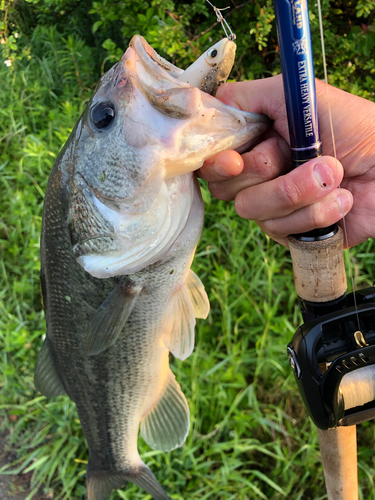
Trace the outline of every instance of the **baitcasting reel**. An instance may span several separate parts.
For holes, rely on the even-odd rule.
[[[364,380],[357,383],[359,396],[354,394],[355,406],[349,407],[349,391],[353,392],[353,387],[344,389],[344,384],[340,387],[344,376],[353,377],[352,372],[375,364],[375,287],[355,292],[356,308],[353,293],[330,305],[337,310],[321,316],[323,309],[320,305],[319,317],[303,324],[297,330],[288,346],[289,361],[294,373],[299,390],[308,411],[316,426],[323,430],[339,426],[355,425],[375,417],[375,377],[367,369]],[[338,304],[341,309],[337,311]]]

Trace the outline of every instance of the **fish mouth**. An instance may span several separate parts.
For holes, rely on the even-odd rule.
[[[177,76],[184,72],[164,59],[139,35],[135,35],[130,42],[129,47],[122,58],[123,69],[132,82],[135,99],[144,99],[142,106],[143,113],[147,105],[151,105],[147,119],[148,137],[157,137],[161,146],[159,150],[159,169],[163,170],[163,179],[194,171],[201,167],[205,159],[224,149],[232,149],[253,144],[257,137],[269,127],[271,122],[266,116],[242,111],[226,105],[195,86],[180,80]],[[162,117],[151,119],[152,107],[164,116],[163,126],[169,132],[162,134],[162,127],[153,128],[152,121],[161,124]],[[230,43],[227,43],[227,50],[235,52]]]
[[[147,42],[144,38],[139,35],[135,35],[131,40],[127,49],[121,60],[124,66],[125,72],[132,81],[132,83],[138,90],[149,102],[152,106],[171,118],[184,119],[189,118],[196,114],[201,105],[201,94],[198,88],[194,87],[187,83],[179,81],[177,78],[185,72],[169,62],[159,55]]]

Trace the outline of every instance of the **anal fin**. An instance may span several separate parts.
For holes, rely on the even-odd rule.
[[[47,335],[39,354],[37,360],[34,378],[34,383],[37,390],[47,397],[54,397],[60,395],[66,394],[55,367],[53,363],[49,345],[50,341]]]
[[[189,407],[185,397],[173,374],[170,370],[165,384],[156,403],[144,417],[141,422],[140,428],[142,437],[152,448],[163,451],[169,451],[183,445],[189,432]]]

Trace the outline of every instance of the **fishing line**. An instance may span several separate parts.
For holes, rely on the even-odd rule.
[[[331,108],[329,92],[328,78],[326,60],[324,36],[323,18],[322,17],[321,0],[317,0],[321,44],[323,68],[328,106],[328,110],[330,129],[333,148],[333,155],[337,163],[338,162],[337,155]],[[338,186],[340,197],[340,204],[345,245],[347,249],[349,279],[351,283],[352,287],[354,303],[358,326],[358,331],[360,331],[360,324],[356,297],[355,293],[356,291],[352,263],[350,254],[347,228],[341,197],[341,185]]]
[[[206,0],[208,4],[212,7],[217,17],[217,22],[220,23],[228,40],[232,41],[236,41],[236,36],[232,31],[228,23],[221,13],[221,11],[231,8],[229,6],[224,8],[218,8],[212,4],[209,0]],[[229,31],[229,35],[227,31],[227,29]]]
[[[339,387],[339,391],[343,397],[346,410],[363,405],[372,401],[375,399],[375,364],[347,374],[342,379]],[[317,0],[322,54],[323,67],[328,105],[329,122],[332,141],[334,158],[337,160],[337,155],[330,100],[325,50],[324,36],[321,5],[321,0]],[[354,307],[357,320],[358,332],[361,336],[360,329],[361,331],[358,309],[352,262],[350,256],[348,233],[342,203],[340,200],[342,219],[342,223],[344,234],[344,239],[347,250],[349,279],[352,285]],[[339,191],[341,195],[341,188],[339,185]]]

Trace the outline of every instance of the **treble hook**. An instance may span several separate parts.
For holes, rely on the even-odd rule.
[[[227,38],[231,41],[235,41],[236,37],[236,36],[232,31],[229,25],[226,20],[221,13],[221,11],[230,8],[229,6],[224,8],[220,9],[215,6],[208,0],[206,0],[213,9],[217,17],[217,21],[221,24],[225,34]],[[227,31],[227,29],[229,31],[229,35]]]

